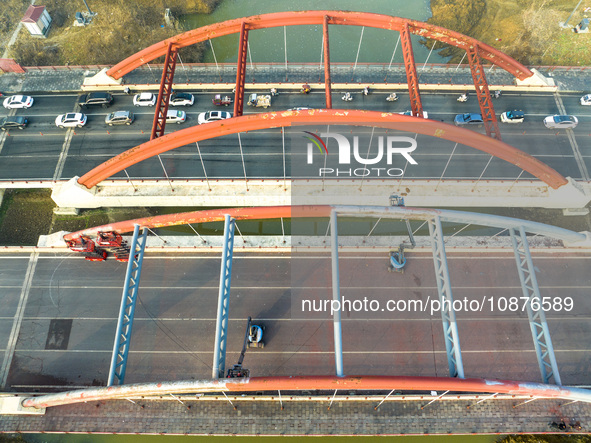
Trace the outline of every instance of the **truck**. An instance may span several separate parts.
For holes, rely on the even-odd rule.
[[[250,106],[261,107],[267,108],[267,107],[271,106],[271,95],[262,95],[254,93],[249,95],[249,99],[247,104]]]

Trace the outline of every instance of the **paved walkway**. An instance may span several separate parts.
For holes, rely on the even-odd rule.
[[[14,93],[79,92],[84,78],[96,74],[99,70],[96,66],[88,69],[62,67],[58,69],[30,70],[24,74],[0,74],[0,90],[4,93]],[[323,78],[323,68],[317,65],[288,65],[287,73],[284,64],[247,66],[247,83],[275,83],[296,84],[321,82]],[[393,64],[389,70],[387,65],[347,65],[335,65],[331,69],[332,83],[389,84],[406,83],[405,67]],[[236,76],[236,67],[232,65],[220,65],[219,69],[214,65],[193,65],[189,66],[178,64],[174,78],[177,84],[191,84],[197,88],[212,84],[223,84],[234,85]],[[417,69],[422,84],[463,85],[473,85],[470,69],[466,67],[428,65],[424,70],[419,65]],[[552,70],[542,70],[541,72],[554,78],[561,91],[589,92],[591,88],[591,70],[559,68]],[[125,77],[126,84],[132,85],[159,84],[162,67],[149,65],[135,70]],[[490,85],[512,85],[515,78],[499,68],[488,69],[486,73]]]
[[[430,400],[414,401],[389,401],[382,404],[378,410],[374,410],[375,403],[363,402],[334,402],[331,409],[327,410],[329,402],[285,402],[283,412],[278,402],[247,401],[235,400],[236,410],[226,401],[192,400],[184,405],[172,399],[167,401],[144,401],[134,404],[129,401],[97,402],[49,408],[44,416],[3,416],[0,420],[0,432],[87,432],[120,433],[278,435],[358,435],[417,434],[470,434],[559,432],[551,423],[579,423],[583,428],[579,432],[587,432],[591,427],[591,405],[578,403],[562,406],[556,401],[538,400],[513,408],[524,400],[489,400],[466,409],[476,401],[438,401],[420,410]]]

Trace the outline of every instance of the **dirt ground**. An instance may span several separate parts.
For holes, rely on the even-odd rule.
[[[568,29],[561,28],[559,24],[567,20],[578,2],[574,0],[431,0],[432,17],[429,22],[460,32],[484,42],[506,53],[527,65],[549,65],[586,66],[591,65],[591,34],[575,34],[571,29],[585,17],[591,17],[591,0],[584,0],[568,22]],[[60,0],[46,0],[45,4],[54,21],[48,39],[36,39],[29,36],[26,30],[22,30],[16,44],[12,47],[9,55],[25,66],[46,65],[63,65],[114,64],[143,48],[178,33],[182,30],[160,26],[164,24],[164,5],[152,0],[138,0],[138,6],[130,11],[127,0],[104,0],[93,5],[93,12],[99,13],[88,27],[72,27],[75,13],[85,9],[76,2],[64,2]],[[0,0],[0,51],[3,49],[29,4],[26,0]],[[176,17],[195,12],[210,13],[221,0],[168,0],[166,5],[171,8]],[[182,58],[186,61],[198,62],[202,57],[204,45],[195,45],[183,49]],[[464,51],[446,50],[453,55],[452,62],[458,63]],[[426,45],[430,48],[432,43],[427,40]]]
[[[567,29],[559,25],[567,20],[578,2],[571,0],[431,0],[432,17],[429,22],[467,35],[483,42],[511,56],[526,65],[591,66],[591,33],[579,34],[573,32],[572,28],[584,18],[591,17],[591,0],[584,0],[569,20]],[[453,55],[452,62],[458,63],[465,52],[455,49],[446,49],[447,55]],[[432,43],[427,41],[426,45],[430,47]],[[443,44],[435,47],[442,48]]]

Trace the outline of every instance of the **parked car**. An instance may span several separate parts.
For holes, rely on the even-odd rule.
[[[28,109],[34,104],[34,100],[31,96],[15,95],[14,96],[8,97],[3,101],[3,106],[8,109]]]
[[[170,110],[167,111],[166,119],[166,123],[175,123],[180,124],[186,121],[186,112],[184,111]]]
[[[105,119],[105,123],[110,126],[117,125],[130,125],[134,120],[134,114],[129,111],[117,111],[107,115]]]
[[[548,128],[558,129],[562,129],[575,128],[578,123],[577,117],[569,115],[552,115],[554,116],[549,116],[544,119],[544,125]]]
[[[110,93],[98,92],[93,92],[91,93],[85,94],[79,97],[78,103],[81,107],[94,106],[101,106],[105,108],[111,105],[113,101],[113,97]]]
[[[187,93],[175,93],[171,96],[169,104],[172,106],[192,106],[194,103],[194,98],[193,94]]]
[[[11,116],[9,117],[5,117],[0,119],[0,128],[4,131],[16,128],[21,130],[25,128],[28,122],[27,118],[20,116]]]
[[[87,121],[87,115],[80,113],[67,113],[69,114],[58,115],[55,121],[56,126],[60,128],[69,127],[81,127],[85,125]]]
[[[200,113],[198,117],[198,124],[200,124],[231,118],[232,114],[228,112],[224,111],[208,111],[210,112]]]
[[[411,110],[406,110],[408,111],[400,112],[399,113],[399,114],[411,116],[413,116],[413,114]],[[423,118],[428,119],[428,113],[427,111],[423,111]]]
[[[513,110],[515,111],[507,111],[501,114],[500,118],[502,122],[507,123],[521,123],[524,121],[525,117],[525,113],[522,111]]]
[[[473,113],[465,113],[463,114],[459,114],[455,116],[454,121],[455,125],[457,126],[471,124],[483,124],[483,119],[481,114]]]
[[[136,94],[133,99],[133,104],[136,106],[149,106],[151,107],[155,105],[157,98],[155,94],[151,93],[139,93],[141,94]]]

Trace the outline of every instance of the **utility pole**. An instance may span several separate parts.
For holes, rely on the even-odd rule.
[[[561,28],[565,28],[569,27],[567,25],[569,21],[582,2],[584,0],[579,0],[578,4],[575,7],[567,19],[564,23],[560,23]]]
[[[96,14],[97,13],[93,13],[88,5],[86,0],[83,0],[84,3],[88,10],[88,12],[90,16],[90,17],[94,17]]]

